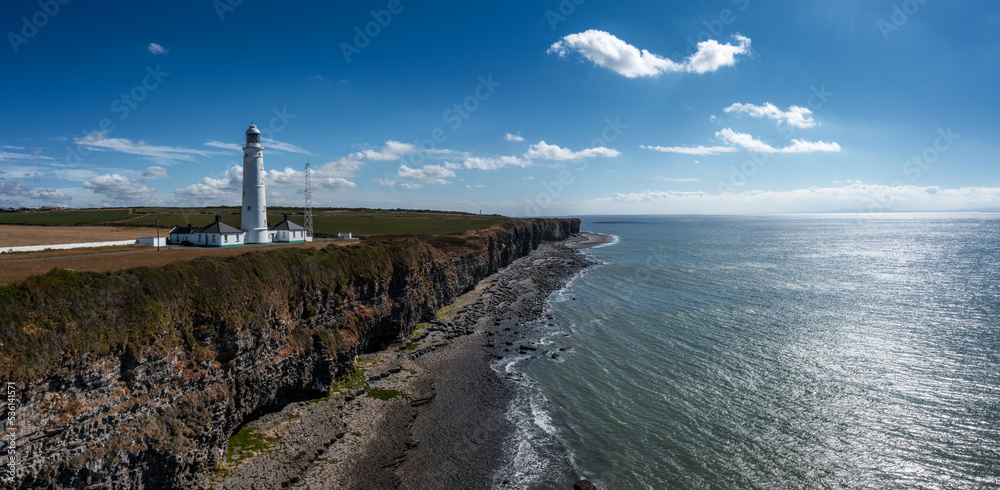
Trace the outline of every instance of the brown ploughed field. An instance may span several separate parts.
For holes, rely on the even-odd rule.
[[[348,244],[353,242],[323,240],[311,242],[288,244],[260,245],[220,248],[208,248],[171,246],[169,250],[163,246],[159,252],[153,247],[138,245],[19,253],[9,254],[0,254],[0,285],[8,285],[24,279],[32,275],[42,274],[54,268],[62,268],[78,271],[88,271],[101,272],[125,269],[142,266],[162,266],[173,262],[190,260],[204,256],[230,256],[271,250],[277,248],[323,248],[331,244]]]
[[[48,245],[128,240],[143,237],[155,236],[156,230],[152,228],[99,226],[42,226],[0,225],[0,247],[11,247],[41,245]],[[160,229],[161,236],[166,236],[167,229]]]

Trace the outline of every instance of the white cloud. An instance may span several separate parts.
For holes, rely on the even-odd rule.
[[[484,186],[486,185],[480,184],[474,186],[467,184],[466,187],[470,189],[475,189],[482,188],[486,187]]]
[[[0,181],[0,196],[7,197],[24,197],[37,200],[40,204],[59,204],[69,202],[72,198],[58,189],[50,187],[38,188],[25,188],[19,182],[13,181]]]
[[[97,173],[92,170],[86,169],[80,169],[72,168],[68,169],[56,168],[52,171],[58,179],[79,182],[83,182],[97,175]]]
[[[287,167],[281,171],[274,169],[270,169],[266,171],[267,180],[265,185],[271,185],[279,187],[283,187],[304,188],[305,176],[304,171],[300,171]]]
[[[357,184],[343,178],[323,178],[318,180],[319,185],[325,188],[333,190],[341,190],[346,189],[353,188],[357,187]]]
[[[142,175],[145,177],[154,178],[167,176],[168,172],[165,168],[158,166],[151,166],[146,168]]]
[[[230,168],[224,177],[219,178],[205,177],[199,182],[180,189],[174,190],[176,200],[183,203],[203,202],[207,200],[217,203],[237,196],[242,187],[243,167],[238,165]]]
[[[15,160],[53,160],[49,157],[42,156],[40,152],[36,151],[31,154],[14,153],[10,152],[0,151],[0,161]],[[15,149],[22,149],[24,148],[7,146],[4,148]]]
[[[684,65],[686,71],[700,74],[715,71],[722,67],[733,66],[736,62],[736,56],[748,53],[751,41],[749,38],[737,34],[733,37],[737,40],[738,45],[721,44],[714,40],[709,40],[698,43],[698,51],[687,59]]]
[[[529,151],[524,154],[525,157],[531,159],[536,158],[561,161],[597,157],[615,157],[620,156],[620,152],[616,150],[603,147],[599,147],[587,149],[575,152],[566,148],[562,148],[557,145],[548,144],[543,140],[538,143],[530,147]]]
[[[710,115],[709,120],[710,122],[714,122],[718,120],[718,117],[714,115]]]
[[[812,112],[810,109],[793,105],[786,111],[781,110],[771,103],[766,103],[762,106],[751,104],[734,103],[730,106],[725,108],[724,112],[728,113],[747,114],[753,117],[760,118],[762,117],[776,120],[789,126],[799,128],[810,128],[814,127],[818,124],[812,116]]]
[[[512,133],[507,133],[505,137],[506,141],[524,142],[524,138],[518,135],[510,134]]]
[[[373,161],[394,161],[405,155],[416,152],[418,148],[412,144],[389,140],[385,144],[381,150],[377,151],[369,149],[351,155],[357,158],[362,158]]]
[[[837,152],[841,151],[841,147],[835,142],[830,142],[818,141],[814,142],[796,139],[791,139],[791,145],[783,148],[775,148],[768,144],[754,138],[750,134],[736,132],[728,128],[726,128],[715,133],[716,137],[731,145],[738,146],[747,150],[763,153],[800,153],[823,152]]]
[[[213,140],[210,140],[204,145],[220,148],[242,152],[242,146],[238,144],[234,143],[226,143]]]
[[[751,39],[740,35],[734,35],[737,44],[721,44],[714,40],[709,40],[698,43],[698,51],[683,61],[679,63],[635,47],[605,31],[591,29],[580,33],[567,35],[549,47],[548,52],[563,56],[570,52],[577,52],[595,64],[612,70],[628,78],[647,76],[657,76],[663,73],[678,72],[703,73],[715,71],[722,67],[731,66],[736,63],[736,56],[746,54],[749,50]]]
[[[543,140],[538,143],[530,146],[529,150],[519,157],[515,155],[496,157],[467,157],[463,163],[466,169],[493,170],[510,166],[528,167],[532,165],[534,159],[561,161],[601,157],[617,157],[621,154],[616,150],[604,147],[597,147],[575,151],[555,145],[549,144]],[[446,168],[450,168],[446,163]]]
[[[312,174],[320,178],[335,178],[352,177],[354,174],[363,164],[361,160],[348,156],[334,161],[328,162],[319,167],[312,170]]]
[[[168,53],[169,49],[162,46],[156,43],[150,43],[147,48],[150,53],[156,55],[164,55]]]
[[[463,167],[459,164],[450,162],[444,162],[444,166],[446,169],[453,170],[462,168]]]
[[[410,168],[405,165],[401,165],[397,173],[397,177],[414,179],[426,181],[431,184],[449,184],[450,182],[444,179],[456,176],[455,172],[442,166],[434,165],[426,165],[418,169],[414,168]]]
[[[721,153],[729,153],[738,151],[738,148],[727,146],[717,146],[707,147],[703,146],[691,147],[672,147],[654,146],[640,145],[639,148],[667,153],[675,153],[693,155],[717,155]]]
[[[194,155],[207,157],[211,154],[218,153],[186,148],[150,145],[141,140],[136,142],[121,138],[108,138],[106,132],[95,132],[87,136],[74,138],[77,145],[96,151],[115,151],[130,154],[134,154],[161,160],[170,161],[174,160],[195,161]]]
[[[310,155],[314,154],[298,146],[288,143],[269,138],[262,138],[261,140],[266,150],[270,150],[295,153]],[[220,142],[214,140],[210,140],[204,145],[242,152],[242,144]]]
[[[865,213],[872,211],[950,211],[985,208],[994,208],[1000,206],[1000,188],[967,187],[946,189],[935,186],[891,186],[854,183],[843,187],[815,187],[782,191],[750,191],[739,193],[724,192],[719,194],[711,194],[704,192],[677,192],[649,191],[638,193],[614,193],[610,199],[595,200],[590,204],[596,208],[618,212],[699,213],[764,213],[850,211]]]
[[[667,153],[674,153],[701,156],[706,156],[737,152],[741,149],[763,153],[801,153],[824,152],[838,152],[842,150],[837,142],[811,141],[792,139],[790,145],[782,148],[776,148],[765,142],[755,139],[751,134],[736,132],[728,127],[714,133],[717,138],[729,146],[710,146],[682,147],[676,146],[672,147],[640,145],[639,148]]]
[[[310,155],[314,154],[302,148],[292,144],[283,142],[269,138],[262,138],[261,140],[267,150],[271,150],[289,152]]]
[[[138,180],[128,178],[117,173],[115,174],[106,174],[93,177],[84,182],[83,186],[98,194],[103,194],[109,202],[148,202],[149,198],[155,191],[155,189],[148,187]]]
[[[503,156],[501,157],[472,157],[465,159],[464,164],[465,168],[469,169],[486,170],[494,170],[509,166],[529,167],[531,162],[520,157],[516,156]]]

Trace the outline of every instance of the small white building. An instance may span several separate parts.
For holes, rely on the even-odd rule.
[[[284,220],[269,228],[271,242],[286,243],[306,242],[306,228],[290,221],[288,215],[284,214]]]
[[[196,228],[189,224],[186,228],[174,227],[168,234],[170,244],[217,247],[242,246],[245,242],[245,232],[226,224],[221,221],[221,216],[217,215],[215,222],[203,228]]]

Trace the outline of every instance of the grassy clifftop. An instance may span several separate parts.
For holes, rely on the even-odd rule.
[[[188,348],[196,351],[195,328],[209,319],[235,327],[263,325],[273,311],[300,307],[305,299],[298,293],[310,282],[332,285],[331,294],[346,294],[349,282],[359,277],[385,279],[396,268],[407,268],[418,260],[418,256],[432,254],[430,246],[418,239],[368,241],[352,247],[331,246],[324,249],[281,249],[226,258],[205,258],[158,267],[144,267],[109,273],[81,273],[58,269],[11,286],[0,287],[0,371],[16,381],[31,378],[62,355],[105,354],[111,351],[130,350],[137,353],[156,336],[166,334],[167,339],[186,343]]]
[[[350,232],[357,236],[396,234],[415,235],[431,235],[452,233],[483,228],[517,220],[503,216],[424,210],[394,210],[351,208],[316,208],[314,212],[314,230],[317,237],[333,237],[342,232]],[[211,224],[217,214],[222,216],[224,222],[232,226],[240,227],[241,207],[177,208],[139,208],[76,210],[50,210],[21,213],[0,213],[0,224],[59,226],[97,225],[102,226],[153,228],[158,220],[163,231],[175,226],[183,227],[187,225],[204,226]],[[272,207],[268,209],[268,222],[274,223],[280,222],[287,213],[295,223],[304,224],[303,209]]]
[[[525,227],[537,226],[541,220],[526,220],[497,226],[489,230],[422,238],[394,237],[372,238],[352,247],[331,246],[323,249],[279,249],[230,257],[203,258],[156,267],[144,267],[104,273],[75,272],[59,268],[10,286],[0,286],[0,374],[11,380],[28,380],[38,376],[65,356],[104,355],[115,351],[136,357],[156,339],[157,346],[185,346],[194,358],[217,355],[203,350],[197,341],[212,333],[203,331],[220,324],[232,329],[263,326],[281,312],[299,311],[307,319],[319,306],[317,301],[349,302],[353,285],[362,280],[389,285],[395,272],[412,270],[435,258],[446,260],[449,255],[487,253],[489,232],[520,233]],[[346,349],[358,338],[355,324],[347,322],[330,329],[309,329],[303,343],[312,344],[313,334],[330,350]]]

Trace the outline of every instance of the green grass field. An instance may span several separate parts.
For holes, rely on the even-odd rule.
[[[125,219],[129,217],[129,209],[101,209],[97,210],[75,210],[22,213],[0,213],[0,224],[41,225],[66,226],[83,225],[98,225]]]
[[[493,225],[508,222],[514,219],[495,215],[482,216],[474,214],[419,210],[387,210],[324,208],[314,210],[314,231],[317,237],[333,237],[342,232],[349,232],[356,236],[389,235],[437,235],[489,227]],[[158,218],[161,230],[168,230],[175,226],[205,226],[213,222],[215,214],[220,214],[224,223],[239,228],[241,223],[240,207],[216,207],[212,208],[147,208],[80,210],[60,210],[24,213],[0,213],[0,224],[45,225],[61,226],[92,225],[154,227]],[[288,213],[293,222],[304,225],[303,211],[299,208],[280,208],[269,208],[268,219],[271,224],[281,221],[284,213]]]

